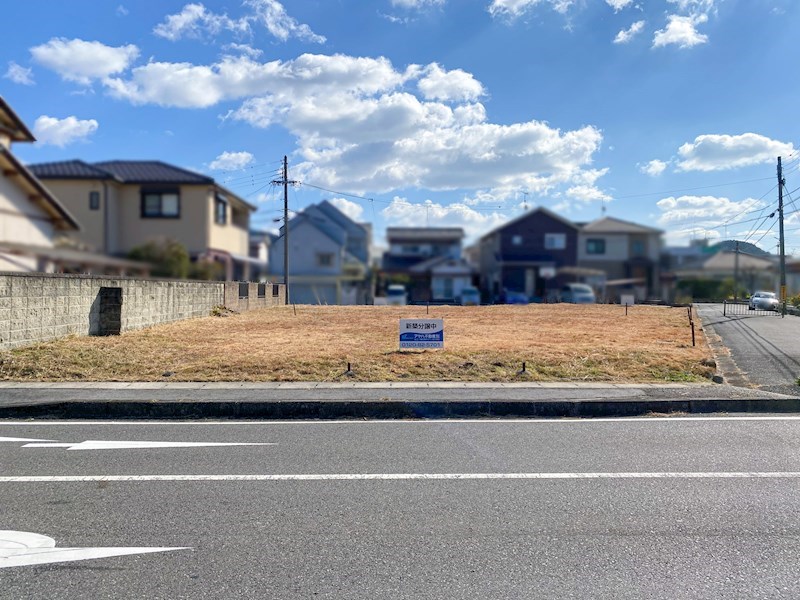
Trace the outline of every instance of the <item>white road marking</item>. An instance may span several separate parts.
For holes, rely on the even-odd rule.
[[[4,568],[86,560],[118,556],[161,552],[190,549],[186,547],[100,547],[78,548],[56,548],[56,543],[53,538],[35,533],[18,531],[0,531],[0,569]]]
[[[203,442],[174,442],[152,441],[118,441],[88,440],[80,443],[29,443],[22,446],[24,448],[66,448],[70,450],[97,450],[120,449],[141,449],[164,448],[185,448],[208,447],[249,446],[270,446],[277,445],[277,443],[225,443]]]
[[[206,482],[239,481],[354,481],[377,480],[563,480],[620,479],[800,479],[800,472],[588,472],[580,473],[560,472],[542,473],[385,473],[301,474],[255,474],[181,475],[87,475],[65,476],[0,476],[0,483],[54,483],[77,482],[148,482],[171,481]]]
[[[121,426],[150,426],[154,425],[169,426],[210,426],[223,425],[244,426],[267,425],[417,425],[496,424],[518,423],[523,424],[582,424],[643,422],[647,423],[709,421],[799,421],[800,416],[741,416],[653,417],[580,418],[527,419],[523,418],[503,419],[458,419],[378,420],[288,420],[208,421],[201,420],[193,421],[56,421],[0,421],[0,426],[98,426],[102,425]]]
[[[0,442],[49,442],[52,440],[47,440],[28,438],[6,437],[0,437]]]

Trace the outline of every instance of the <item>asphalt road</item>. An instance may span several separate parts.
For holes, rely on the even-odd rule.
[[[4,568],[0,557],[0,597],[5,598],[569,598],[798,598],[800,594],[800,451],[800,418],[745,418],[524,421],[459,421],[268,423],[0,423],[0,529],[37,533],[84,554],[95,548],[135,548],[128,555]],[[152,448],[106,447],[106,442],[255,443],[272,445]]]
[[[783,318],[763,312],[724,316],[721,304],[696,305],[704,324],[710,324],[731,352],[731,356],[750,381],[761,389],[772,392],[800,396],[800,386],[796,383],[800,377],[800,317],[788,315]]]

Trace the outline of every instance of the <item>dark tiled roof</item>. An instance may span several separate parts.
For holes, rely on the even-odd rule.
[[[105,161],[90,164],[80,160],[36,164],[29,167],[40,179],[115,179],[124,183],[213,184],[214,180],[209,177],[158,161]]]
[[[30,171],[40,179],[109,179],[113,176],[107,172],[94,167],[86,162],[79,160],[66,161],[34,164],[28,167]]]
[[[215,183],[212,178],[158,161],[108,161],[95,163],[94,166],[111,174],[118,179],[127,183],[155,183],[210,184]]]

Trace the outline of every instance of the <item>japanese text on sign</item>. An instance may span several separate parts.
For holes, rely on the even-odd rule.
[[[444,342],[443,319],[400,319],[400,338],[399,336],[400,349],[425,348],[444,348]]]

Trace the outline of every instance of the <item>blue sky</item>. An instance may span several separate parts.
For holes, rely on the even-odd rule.
[[[27,0],[4,8],[9,22],[0,54],[0,92],[36,133],[38,144],[14,148],[26,163],[61,160],[157,159],[207,173],[260,207],[253,224],[273,229],[283,203],[279,191],[268,185],[284,153],[290,157],[290,178],[304,182],[289,192],[292,210],[330,198],[355,219],[374,222],[377,239],[387,226],[463,226],[472,239],[532,206],[545,206],[579,222],[606,214],[663,228],[671,245],[697,238],[746,240],[775,251],[776,157],[782,155],[791,199],[800,197],[800,133],[796,116],[800,84],[794,74],[800,5],[796,0],[283,0],[173,1]],[[800,216],[787,198],[787,251],[800,252]]]

